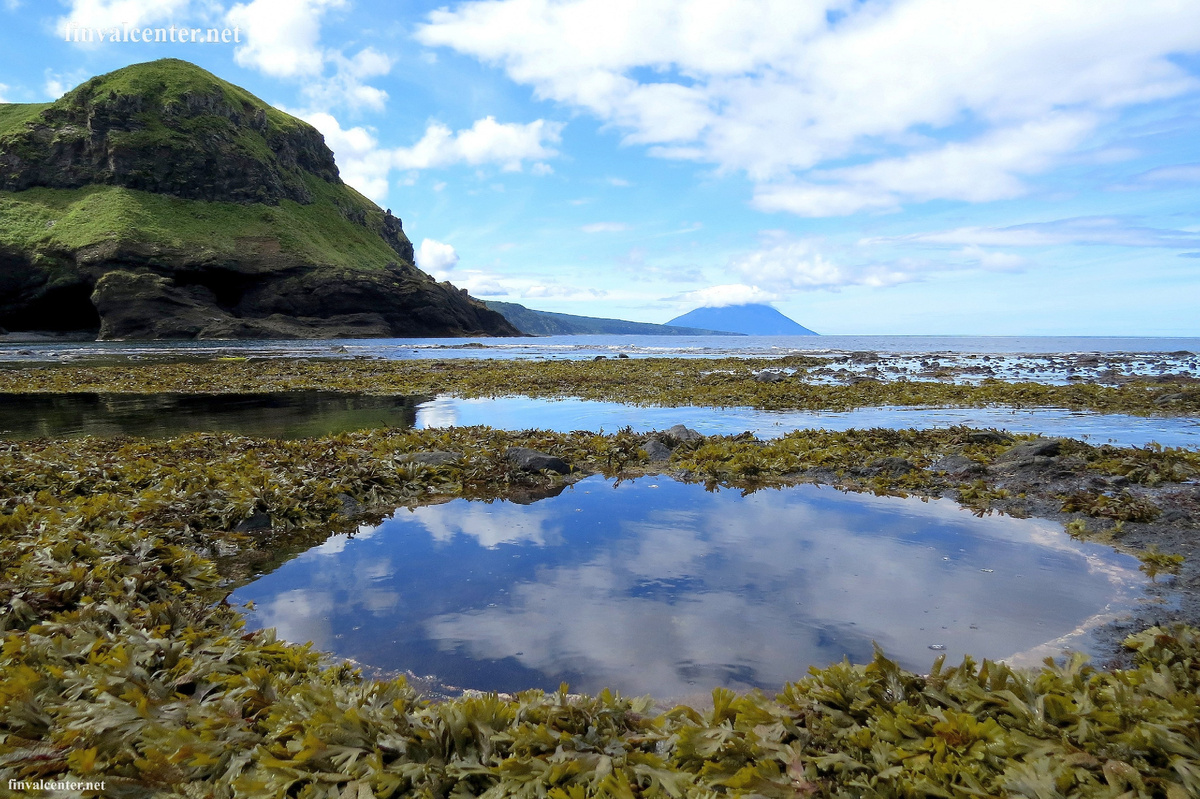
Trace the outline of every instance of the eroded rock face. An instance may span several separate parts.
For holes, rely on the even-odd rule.
[[[125,269],[105,271],[97,281],[90,299],[100,318],[100,339],[247,339],[414,337],[454,335],[511,335],[516,333],[500,314],[487,310],[450,285],[419,280],[411,270],[398,267],[378,272],[362,272],[346,276],[334,270],[296,269],[290,274],[273,273],[256,279],[243,273],[207,274],[210,285],[189,281],[197,278],[185,272],[171,276]]]
[[[23,120],[0,129],[0,191],[15,192],[2,212],[23,238],[0,250],[0,329],[92,333],[106,339],[297,338],[522,335],[506,319],[448,283],[439,283],[415,267],[413,248],[399,219],[342,184],[333,155],[316,129],[195,66],[174,58],[124,68],[84,83],[47,108],[33,108]],[[21,192],[35,187],[76,190],[69,213],[22,197]],[[130,206],[154,209],[139,217],[114,199],[124,188],[183,199]],[[264,220],[242,235],[220,226],[204,227],[215,202],[223,203],[225,218]],[[83,219],[96,209],[95,197],[112,219],[98,234]],[[123,187],[92,192],[90,186]]]
[[[318,130],[304,123],[285,126],[273,124],[266,111],[227,95],[217,87],[167,98],[152,88],[136,95],[104,93],[101,78],[93,78],[71,92],[43,114],[42,119],[10,138],[0,155],[0,190],[18,191],[33,187],[76,188],[94,184],[113,185],[193,199],[277,203],[284,198],[308,204],[313,198],[302,177],[306,173],[330,182],[341,183],[333,155]]]

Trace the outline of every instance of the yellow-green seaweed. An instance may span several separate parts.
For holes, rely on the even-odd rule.
[[[607,436],[463,428],[443,431],[373,431],[289,442],[210,433],[160,441],[97,439],[0,445],[0,787],[12,779],[63,778],[105,780],[104,796],[263,797],[745,797],[1183,797],[1200,795],[1200,631],[1189,627],[1152,628],[1129,638],[1134,667],[1100,671],[1077,659],[1031,672],[968,659],[953,669],[938,660],[925,677],[904,671],[880,654],[870,663],[815,669],[774,696],[714,691],[712,709],[658,708],[651,700],[529,691],[510,698],[488,695],[429,704],[401,680],[369,681],[347,666],[326,668],[318,652],[276,640],[270,631],[245,633],[239,612],[220,601],[227,576],[247,567],[235,555],[317,540],[355,512],[463,495],[484,497],[544,489],[565,478],[517,473],[502,455],[508,446],[530,446],[562,456],[582,470],[621,476],[655,469],[630,430]],[[1009,445],[958,427],[948,431],[798,432],[768,443],[728,436],[680,444],[667,467],[695,479],[750,489],[804,479],[806,470],[823,470],[865,490],[902,491],[934,486],[943,478],[922,469],[853,475],[887,457],[904,458],[919,468],[950,451],[990,463]],[[1146,485],[1196,476],[1198,454],[1186,450],[1097,448],[1069,441],[1063,450],[1098,474],[1116,474]],[[460,464],[435,467],[416,465],[403,456],[430,449],[461,452]],[[234,530],[257,513],[270,518],[270,531]]]

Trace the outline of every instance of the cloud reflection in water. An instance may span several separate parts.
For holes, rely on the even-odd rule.
[[[1140,583],[1135,560],[1098,546],[1073,542],[1055,523],[996,516],[977,518],[952,502],[847,494],[810,485],[743,496],[737,491],[710,492],[663,477],[619,484],[590,477],[560,495],[529,506],[461,501],[397,512],[394,518],[351,539],[335,537],[234,594],[236,600],[258,602],[250,624],[277,627],[280,635],[376,666],[434,675],[447,684],[506,691],[570,682],[576,690],[595,691],[607,685],[627,693],[675,697],[721,685],[772,688],[803,675],[809,665],[870,658],[873,639],[906,666],[924,670],[936,655],[927,647],[944,644],[948,656],[1005,657],[1063,635],[1103,609],[1130,602]]]

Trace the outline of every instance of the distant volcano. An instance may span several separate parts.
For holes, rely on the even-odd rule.
[[[802,326],[769,305],[759,304],[744,304],[724,307],[705,307],[696,309],[669,321],[667,325],[697,327],[750,335],[819,335]]]

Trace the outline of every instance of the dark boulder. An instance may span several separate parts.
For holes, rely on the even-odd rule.
[[[996,457],[997,462],[1018,462],[1028,460],[1037,457],[1054,457],[1059,455],[1061,450],[1063,441],[1059,439],[1051,439],[1040,438],[1015,445]]]
[[[953,454],[942,457],[928,467],[929,471],[937,473],[944,473],[948,476],[957,479],[965,479],[982,475],[986,470],[983,464],[963,455]]]
[[[514,447],[506,450],[505,455],[506,459],[520,470],[528,472],[551,472],[561,474],[566,474],[572,471],[572,467],[564,460],[558,457],[537,451],[530,448]]]
[[[673,426],[666,431],[666,435],[675,440],[681,442],[688,442],[699,441],[704,438],[703,434],[682,424],[678,424]]]
[[[657,439],[651,438],[642,447],[647,454],[651,462],[663,462],[669,460],[673,450]]]

